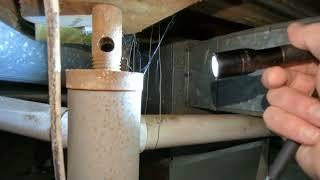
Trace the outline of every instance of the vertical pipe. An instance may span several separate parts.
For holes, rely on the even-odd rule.
[[[44,0],[45,13],[47,18],[48,30],[47,36],[48,48],[48,68],[49,90],[50,116],[51,120],[51,133],[50,131],[51,139],[52,151],[55,175],[55,179],[60,180],[65,180],[65,174],[64,163],[61,127],[61,70],[60,47],[60,39],[59,16],[59,2],[52,0]]]
[[[69,108],[68,155],[68,180],[139,180],[139,149],[140,127],[141,105],[141,96],[143,84],[143,75],[139,73],[121,72],[120,67],[122,43],[122,17],[120,9],[114,6],[105,4],[105,5],[98,4],[93,7],[93,37],[92,41],[93,63],[93,69],[89,70],[71,70],[67,71],[68,104]]]
[[[122,15],[121,10],[117,7],[111,5],[105,4],[98,4],[93,7],[92,14],[92,24],[93,28],[92,41],[93,65],[93,69],[104,69],[114,71],[120,71],[120,67],[122,51]]]
[[[69,180],[90,180],[105,179],[128,180],[138,180],[139,176],[139,155],[140,151],[139,147],[140,127],[140,105],[141,93],[138,91],[116,92],[102,91],[97,91],[69,90],[69,118],[72,122],[69,122],[69,139],[68,144],[70,152],[69,157],[71,164],[68,168]]]

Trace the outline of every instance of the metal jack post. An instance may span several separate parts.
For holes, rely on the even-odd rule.
[[[139,73],[124,72],[120,71],[120,66],[122,46],[122,14],[120,8],[107,4],[98,4],[93,7],[92,13],[93,39],[92,37],[93,69],[81,69],[67,70],[68,105],[69,109],[68,162],[68,180],[138,180],[139,176],[139,134],[141,110],[141,95],[143,84],[143,75]]]

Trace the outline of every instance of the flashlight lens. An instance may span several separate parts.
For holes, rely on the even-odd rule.
[[[216,77],[214,78],[218,78],[219,76],[219,64],[217,58],[216,54],[215,56],[214,54],[212,57],[212,63],[211,61],[213,75]]]

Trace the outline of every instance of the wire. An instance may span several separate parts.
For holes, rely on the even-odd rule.
[[[162,119],[162,77],[161,60],[161,51],[159,48],[158,53],[157,69],[157,73],[159,69],[159,83],[158,87],[159,97],[159,119],[158,126],[157,143],[156,141],[155,149],[157,148],[159,141],[161,127]],[[161,24],[159,24],[159,33],[158,37],[160,42],[161,38],[160,34],[161,34],[160,30],[161,28]]]
[[[149,91],[149,77],[150,73],[148,68],[147,72],[146,87],[146,94],[145,99],[144,114],[148,113],[147,112],[148,103]],[[148,55],[150,61],[151,58],[152,45],[153,33],[153,25],[151,28],[151,31],[149,43],[149,51]]]
[[[161,120],[162,108],[162,74],[161,59],[161,49],[159,49],[158,52],[158,56],[159,72],[159,91],[158,89],[159,93],[159,112],[160,118]],[[160,30],[159,32],[159,40],[160,38]],[[161,25],[162,24],[159,24],[159,30]]]
[[[133,37],[134,35],[133,42],[133,56],[132,60],[133,58],[133,63],[132,68],[133,66],[133,72],[135,72],[135,71],[136,67],[135,69],[136,62],[135,64],[136,57],[135,59],[136,51],[136,44],[137,46],[136,41],[136,37],[134,33]]]
[[[134,36],[131,42],[129,54],[129,60],[127,62],[127,67],[129,67],[129,70],[133,71],[133,70],[130,65],[132,52],[133,47],[134,43],[134,40],[135,36]]]
[[[143,74],[145,74],[149,68],[152,63],[153,59],[155,55],[159,49],[162,42],[169,29],[171,28],[175,21],[175,16],[172,16],[172,17],[165,30],[162,36],[159,40],[158,44],[151,57],[148,62],[148,63],[145,67],[144,69],[143,67]],[[160,28],[159,31],[160,33]]]

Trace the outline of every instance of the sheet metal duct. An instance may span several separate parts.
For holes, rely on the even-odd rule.
[[[41,42],[33,40],[0,21],[0,80],[19,82],[39,84],[47,84],[48,79],[47,46],[45,42]],[[62,69],[62,82],[64,83],[65,76],[64,69],[83,68],[87,68],[90,66],[91,58],[91,51],[84,47],[75,48],[70,45],[68,46],[64,45],[61,49]]]
[[[184,54],[188,54],[188,70],[187,74],[190,74],[187,85],[188,93],[188,101],[191,106],[206,109],[254,115],[261,116],[267,105],[265,98],[266,90],[260,82],[261,71],[244,76],[234,77],[216,81],[212,73],[210,58],[212,58],[211,54],[214,53],[246,48],[253,49],[265,49],[288,44],[287,29],[290,22],[277,24],[251,29],[222,36],[219,36],[209,40],[188,45],[186,49],[190,49]],[[298,20],[304,23],[310,23],[319,22],[320,17],[316,17],[306,19]],[[207,97],[212,97],[211,99]]]

